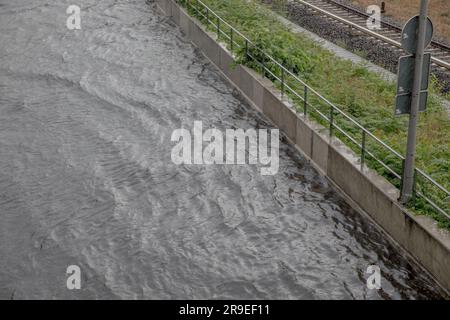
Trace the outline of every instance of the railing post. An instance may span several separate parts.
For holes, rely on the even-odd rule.
[[[281,67],[281,95],[283,98],[284,94],[284,69],[285,68]]]
[[[230,50],[232,53],[233,49],[233,28],[230,28]]]
[[[206,7],[206,18],[207,26],[209,26],[209,9],[210,8]]]
[[[366,150],[365,151],[366,143],[366,132],[363,128],[362,131],[362,136],[361,153],[361,171],[365,170],[364,169],[365,162],[365,158]]]
[[[248,41],[249,40],[245,39],[245,48],[246,60],[247,60],[249,56],[248,51]]]
[[[220,40],[220,20],[218,16],[217,17],[217,40]]]
[[[262,68],[263,77],[266,77],[266,70],[264,62],[264,60],[261,62]]]
[[[330,121],[329,134],[331,138],[333,135],[333,131],[334,125],[333,120],[334,122],[334,110],[333,106],[330,106]]]
[[[304,116],[306,119],[307,113],[307,109],[308,101],[307,103],[308,95],[308,88],[305,84],[304,89]]]

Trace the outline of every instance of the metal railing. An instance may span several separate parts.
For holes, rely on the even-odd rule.
[[[244,57],[243,63],[255,69],[274,82],[281,92],[282,97],[288,96],[302,108],[303,117],[311,116],[320,123],[325,124],[330,137],[336,136],[345,142],[354,151],[360,156],[360,171],[364,170],[365,165],[374,168],[397,187],[401,189],[404,157],[369,131],[306,83],[281,63],[265,52],[239,31],[223,19],[210,8],[200,0],[174,0],[186,8],[192,14],[209,28],[216,33],[219,41],[223,39],[232,53],[242,53]],[[424,172],[416,167],[415,174],[413,205],[417,209],[427,210],[430,208],[450,220],[450,192]]]

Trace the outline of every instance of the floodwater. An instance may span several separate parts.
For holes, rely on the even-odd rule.
[[[174,165],[170,157],[173,144],[170,140],[173,130],[183,127],[192,128],[194,121],[202,121],[205,129],[270,128],[270,123],[243,102],[214,69],[188,41],[174,24],[157,13],[153,4],[140,0],[89,0],[77,1],[82,10],[81,30],[67,30],[67,2],[52,0],[0,0],[0,299],[191,299],[320,299],[417,299],[442,297],[437,285],[400,250],[384,238],[373,224],[350,208],[336,191],[289,145],[280,143],[280,169],[276,176],[261,176],[259,165]],[[66,268],[71,265],[80,266],[82,278],[81,290],[68,290]],[[382,275],[380,290],[369,290],[366,285],[368,265],[379,265]]]

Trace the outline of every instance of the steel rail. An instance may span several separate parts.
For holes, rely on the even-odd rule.
[[[362,11],[345,4],[344,3],[333,0],[321,0],[341,8],[345,10],[356,14],[362,17],[369,18],[370,16],[371,15]],[[400,33],[402,32],[402,28],[399,26],[385,20],[382,20],[381,23],[384,26],[388,28],[399,32]],[[435,47],[439,47],[441,49],[450,52],[450,45],[441,42],[434,39],[433,39],[431,44]]]
[[[361,31],[373,37],[399,48],[403,48],[402,47],[401,43],[397,41],[383,35],[379,33],[373,31],[358,24],[341,17],[326,10],[306,1],[302,0],[295,0],[292,2],[297,2],[312,8],[312,9],[330,17],[352,27]],[[435,64],[450,70],[450,63],[449,63],[438,58],[432,56],[432,60]]]

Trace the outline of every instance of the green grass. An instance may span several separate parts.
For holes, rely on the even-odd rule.
[[[244,0],[201,0],[222,18],[241,32],[263,50],[296,74],[307,83],[379,138],[401,154],[405,152],[408,116],[394,117],[395,86],[381,78],[378,74],[369,71],[362,65],[356,65],[347,60],[341,59],[303,35],[293,32],[276,18],[271,10],[252,1]],[[442,106],[436,81],[432,79],[431,92],[427,111],[421,114],[418,128],[416,165],[448,190],[450,186],[450,122],[448,113]],[[370,139],[365,143],[368,149],[399,173],[403,163]],[[437,220],[440,226],[450,230],[450,220],[436,213],[424,201],[417,199],[414,204],[415,212],[431,216]],[[444,207],[450,205],[448,199],[420,179],[419,190]],[[335,115],[336,124],[350,133],[357,141],[361,141],[361,134],[351,122],[342,117]],[[398,187],[401,182],[368,156],[366,163]],[[261,66],[248,58],[243,48],[235,50],[237,61],[261,72]],[[325,114],[329,115],[329,108],[318,99],[311,96],[309,102]],[[358,154],[361,150],[344,136],[335,130],[335,134]],[[275,75],[280,76],[278,68],[268,60],[264,63]],[[264,56],[251,46],[248,51],[254,56],[264,61]],[[304,92],[293,80],[288,77],[284,80],[292,87],[298,87],[298,92]],[[314,112],[309,115],[322,124],[327,124]],[[303,103],[299,99],[291,95],[301,111]],[[244,43],[237,36],[235,39],[244,47]],[[278,81],[273,82],[280,88]],[[210,25],[211,31],[216,30]],[[224,30],[229,34],[225,26]]]

